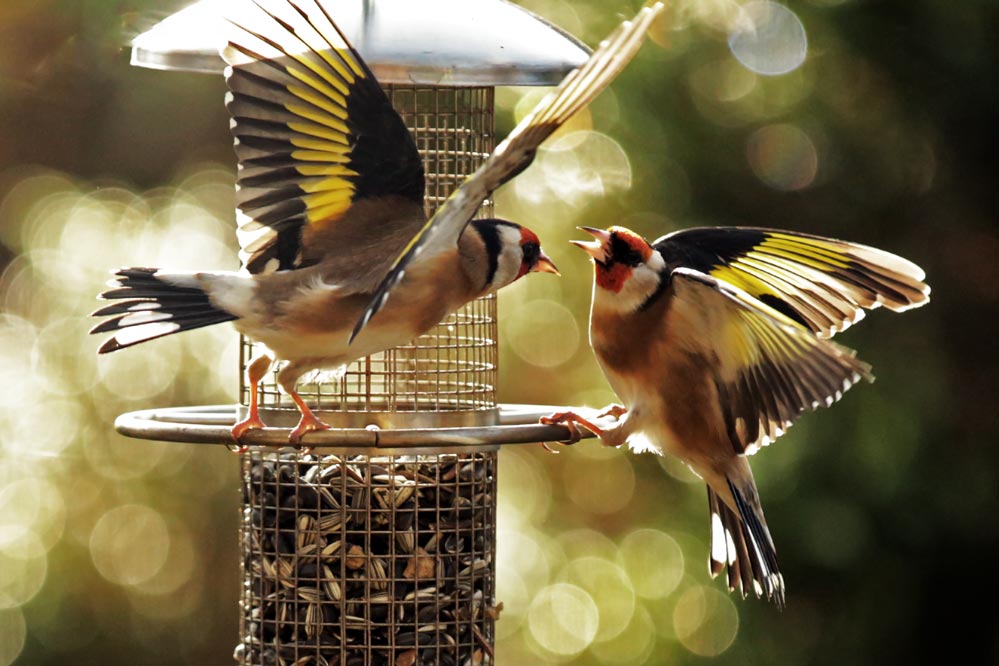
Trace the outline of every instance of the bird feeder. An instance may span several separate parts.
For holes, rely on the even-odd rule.
[[[335,376],[313,377],[298,386],[301,395],[333,429],[308,434],[309,454],[286,448],[288,432],[299,414],[271,374],[260,386],[261,417],[276,428],[248,432],[249,450],[240,457],[242,483],[240,641],[233,656],[240,665],[477,665],[494,663],[497,452],[502,445],[567,439],[566,427],[537,424],[553,407],[496,404],[497,320],[495,297],[488,297],[469,304],[412,343],[359,360]],[[426,168],[428,216],[487,157],[494,147],[494,88],[501,85],[554,85],[589,56],[586,47],[563,31],[505,0],[339,0],[326,3],[330,14],[365,59],[414,136]],[[203,0],[167,18],[132,42],[132,64],[149,68],[220,74],[225,66],[217,52],[222,2]],[[150,410],[122,415],[115,424],[120,433],[146,439],[232,445],[229,428],[245,411],[250,392],[242,379],[241,406],[209,406]],[[239,377],[254,354],[252,342],[242,340]],[[490,216],[493,204],[487,201],[478,214]]]

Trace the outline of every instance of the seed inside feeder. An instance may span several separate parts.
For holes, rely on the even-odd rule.
[[[491,664],[495,620],[493,526],[495,517],[495,453],[372,458],[251,452],[243,457],[244,510],[241,534],[245,545],[242,632],[243,642],[235,654],[240,664],[360,666],[369,665],[439,664],[449,666]]]

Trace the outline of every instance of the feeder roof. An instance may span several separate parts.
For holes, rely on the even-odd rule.
[[[382,83],[465,86],[554,85],[587,59],[590,50],[573,36],[522,8],[503,0],[324,0],[329,12]],[[132,41],[131,64],[154,69],[221,74],[225,66],[217,51],[224,5],[234,0],[202,0],[168,17]]]

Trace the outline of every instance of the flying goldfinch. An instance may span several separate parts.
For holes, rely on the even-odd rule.
[[[106,353],[182,331],[232,320],[237,330],[272,351],[250,362],[247,371],[252,396],[248,416],[231,429],[237,441],[248,429],[264,427],[257,410],[257,385],[276,358],[285,362],[277,380],[303,414],[288,440],[297,446],[308,431],[330,427],[317,418],[295,390],[297,380],[310,369],[339,367],[356,359],[410,341],[471,300],[492,293],[530,272],[558,272],[530,229],[499,219],[471,220],[491,191],[530,165],[537,146],[610,83],[636,53],[662,3],[643,8],[633,21],[626,21],[522,121],[428,222],[424,210],[424,169],[414,140],[359,53],[350,45],[330,14],[335,3],[322,0],[256,0],[231,4],[230,32],[221,53],[226,62],[227,100],[237,159],[237,219],[243,271],[183,273],[154,268],[123,268],[103,298],[118,301],[93,313],[109,317],[91,332],[114,332],[98,351]],[[373,324],[360,329],[385,302],[389,287],[395,288],[392,303]]]
[[[898,312],[926,304],[930,291],[920,267],[895,255],[866,246],[793,232],[755,228],[698,228],[671,233],[652,244],[628,229],[616,226],[606,230],[581,228],[596,238],[592,242],[571,241],[592,256],[595,272],[590,321],[590,342],[606,378],[623,404],[606,410],[618,420],[605,426],[566,411],[544,419],[545,423],[578,423],[600,437],[605,444],[676,455],[707,483],[711,522],[710,573],[715,576],[727,567],[728,587],[745,595],[752,591],[784,606],[785,587],[747,456],[781,436],[803,412],[832,404],[858,380],[873,381],[869,366],[827,338],[862,319],[865,310],[883,306]]]

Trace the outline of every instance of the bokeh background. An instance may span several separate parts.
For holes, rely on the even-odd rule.
[[[783,227],[864,242],[901,254],[924,266],[934,291],[930,306],[900,316],[878,311],[841,338],[876,368],[878,383],[857,387],[832,409],[808,416],[753,461],[789,589],[787,610],[731,596],[706,574],[707,517],[703,486],[674,461],[602,449],[591,441],[553,456],[538,447],[517,447],[501,453],[499,597],[506,605],[498,629],[500,664],[774,664],[998,663],[999,623],[993,602],[999,480],[996,327],[999,303],[995,45],[999,6],[990,0],[802,0],[781,5],[731,0],[675,0],[634,64],[529,170],[497,195],[499,212],[537,228],[565,277],[525,279],[501,295],[501,397],[504,401],[601,405],[613,399],[585,343],[591,268],[567,243],[574,225],[623,223],[651,237],[694,225],[748,224]],[[232,155],[221,78],[131,69],[120,45],[185,3],[175,0],[1,0],[0,15],[0,664],[227,664],[237,637],[237,463],[225,449],[125,440],[111,429],[117,413],[154,406],[232,402],[236,395],[236,335],[223,327],[168,339],[135,352],[97,359],[87,316],[111,266],[148,264],[184,268],[235,268]],[[593,44],[639,5],[633,0],[524,0],[523,4]],[[498,92],[500,136],[541,93],[521,88]],[[754,38],[744,27],[769,15]]]

